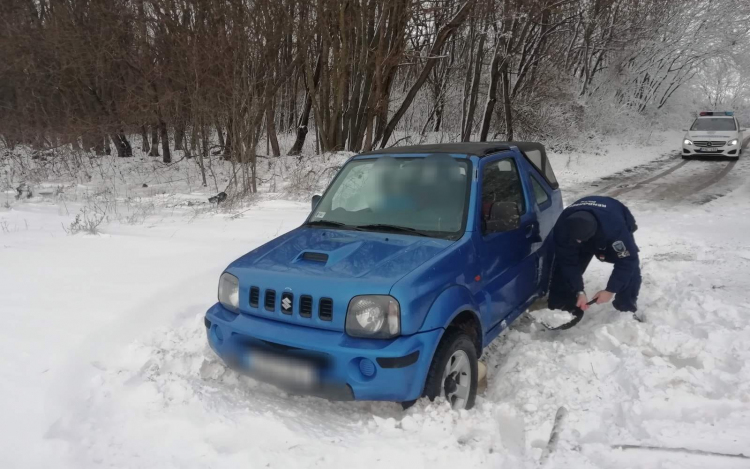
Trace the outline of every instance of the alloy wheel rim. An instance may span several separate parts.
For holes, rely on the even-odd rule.
[[[464,409],[469,399],[471,380],[471,367],[468,355],[462,350],[456,350],[448,360],[445,367],[442,379],[442,395],[450,404],[454,410]]]

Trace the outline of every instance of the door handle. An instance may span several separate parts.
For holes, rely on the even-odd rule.
[[[533,222],[526,226],[525,231],[525,237],[531,240],[532,243],[538,243],[543,241],[540,234],[539,225],[537,222]]]
[[[526,238],[530,238],[533,236],[535,229],[535,223],[531,223],[525,227],[525,234]]]

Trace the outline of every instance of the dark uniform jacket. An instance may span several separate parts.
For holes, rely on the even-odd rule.
[[[590,196],[579,200],[566,208],[560,216],[553,233],[556,250],[556,262],[573,290],[577,292],[584,290],[583,275],[580,265],[581,258],[592,254],[602,261],[614,264],[614,268],[605,290],[617,293],[627,286],[632,276],[640,271],[638,251],[633,235],[637,227],[635,220],[628,208],[616,199],[600,196]],[[598,226],[595,234],[588,242],[578,243],[569,237],[565,228],[564,219],[576,212],[586,210],[597,218]]]

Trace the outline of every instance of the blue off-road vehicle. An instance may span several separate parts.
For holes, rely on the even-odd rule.
[[[455,409],[472,407],[476,397],[478,357],[489,343],[539,297],[546,294],[553,257],[552,240],[548,237],[563,207],[560,191],[543,146],[537,143],[503,142],[411,146],[370,152],[352,157],[341,169],[322,197],[314,196],[312,212],[303,225],[235,260],[220,277],[217,303],[208,310],[204,319],[210,346],[230,367],[291,391],[334,399],[385,400],[408,404],[421,397],[445,397]]]

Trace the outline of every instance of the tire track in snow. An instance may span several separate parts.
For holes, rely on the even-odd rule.
[[[742,152],[738,158],[732,160],[720,171],[711,177],[707,179],[693,190],[689,195],[698,194],[724,180],[727,175],[743,171],[747,169],[747,158],[742,158],[741,170],[735,168],[741,161],[741,155],[745,153],[750,142],[750,136],[743,141],[741,148]],[[742,183],[742,178],[735,178],[735,180],[728,183],[730,187],[726,188],[727,189],[720,193],[699,194],[704,196],[699,201],[698,199],[697,204],[704,204],[723,196],[740,186]]]
[[[585,190],[577,191],[572,187],[568,187],[565,192],[569,195],[573,194],[570,202],[584,196],[599,195],[605,195],[608,191],[622,187],[626,184],[631,184],[635,183],[643,177],[656,171],[661,170],[672,163],[676,155],[669,156],[665,155],[667,158],[653,161],[641,165],[635,166],[605,177],[601,178],[600,181],[606,183],[600,187],[598,182],[591,185],[596,189],[591,192]],[[611,183],[612,180],[617,180],[617,182]]]
[[[711,174],[699,185],[685,192],[686,182],[690,184],[695,177],[690,177],[687,182],[681,180],[671,184],[667,185],[667,191],[662,191],[661,195],[669,195],[669,193],[676,193],[679,197],[661,197],[661,199],[666,198],[672,198],[674,202],[678,202],[691,195],[702,191],[714,185],[723,179],[733,170],[739,160],[737,159],[728,162],[719,172]],[[630,185],[617,184],[617,188],[610,190],[615,186],[611,185],[594,192],[593,195],[606,195],[612,197],[617,197],[645,187],[667,176],[684,167],[693,160],[686,159],[649,178],[634,183]],[[742,149],[745,151],[750,143],[750,136],[743,141]],[[669,190],[672,186],[675,190]]]
[[[689,163],[689,160],[684,160],[679,163],[660,173],[648,179],[638,182],[632,186],[623,187],[606,194],[611,197],[616,197],[623,194],[634,190],[647,184],[651,183],[664,177],[679,169]]]
[[[737,163],[736,159],[735,161],[729,162],[721,171],[710,178],[702,184],[695,189],[695,192],[699,192],[704,190],[714,184],[718,182],[722,179],[734,168]]]

